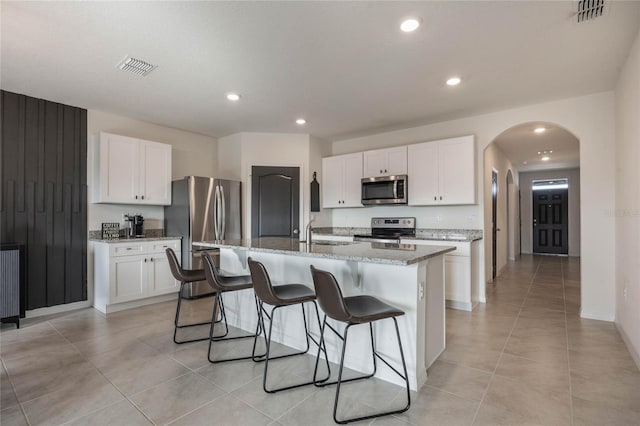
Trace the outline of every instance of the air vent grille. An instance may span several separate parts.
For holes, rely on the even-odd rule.
[[[157,67],[156,66],[140,59],[130,57],[126,57],[118,66],[121,70],[132,73],[139,76],[145,76]]]
[[[605,7],[605,0],[577,0],[578,5],[577,18],[578,23],[586,21],[592,20],[603,15]]]

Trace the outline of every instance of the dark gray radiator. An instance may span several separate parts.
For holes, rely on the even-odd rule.
[[[4,250],[0,251],[0,318],[15,317],[20,316],[20,285],[21,279],[20,250],[16,248],[14,249]]]

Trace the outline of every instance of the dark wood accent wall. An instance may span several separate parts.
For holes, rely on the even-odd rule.
[[[0,138],[1,166],[0,237],[1,243],[20,243],[26,246],[26,275],[27,309],[32,309],[79,301],[87,300],[87,169],[87,110],[5,91],[0,91]]]

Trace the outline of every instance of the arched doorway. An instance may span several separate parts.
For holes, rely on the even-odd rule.
[[[496,200],[496,225],[491,226],[492,219],[485,222],[485,251],[492,259],[487,259],[488,272],[487,281],[492,282],[493,262],[498,276],[508,261],[515,261],[520,253],[527,254],[532,253],[533,228],[532,209],[532,183],[535,179],[570,177],[570,186],[578,195],[569,195],[569,199],[574,199],[570,206],[569,216],[571,223],[569,230],[569,256],[580,256],[579,161],[579,139],[572,133],[555,123],[543,122],[527,122],[510,127],[499,134],[484,150],[485,205],[492,205],[493,188],[492,175],[495,171],[500,176]],[[494,229],[498,230],[494,244],[492,236]]]

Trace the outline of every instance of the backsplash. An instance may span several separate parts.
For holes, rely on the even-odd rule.
[[[144,233],[145,237],[150,238],[164,237],[164,228],[154,229],[149,229],[145,228]],[[102,230],[90,230],[87,238],[97,240],[102,239]],[[120,239],[127,239],[126,234],[127,228],[120,228]]]

